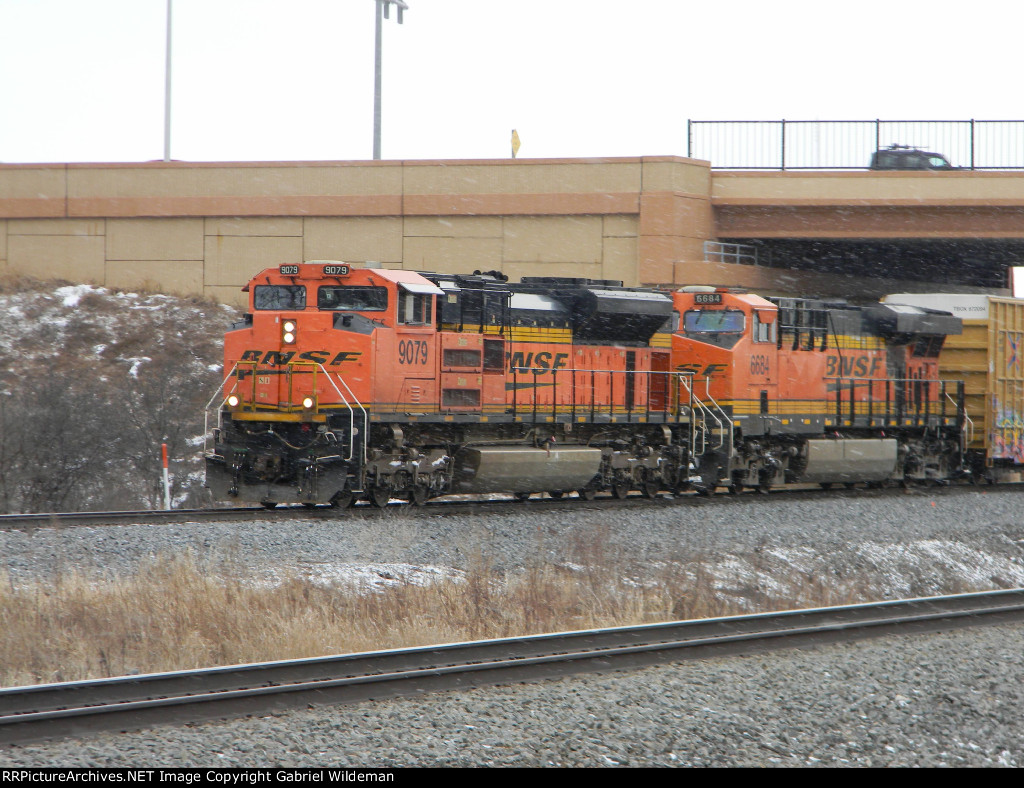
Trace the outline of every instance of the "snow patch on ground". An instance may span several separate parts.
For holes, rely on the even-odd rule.
[[[364,593],[370,593],[399,585],[409,585],[424,587],[439,582],[464,582],[464,572],[448,567],[394,563],[371,563],[361,564],[324,562],[300,564],[299,571],[304,578],[317,585],[340,587]]]
[[[85,283],[80,285],[71,285],[58,288],[54,291],[56,296],[61,300],[64,306],[69,308],[77,306],[83,297],[90,293],[100,291],[105,293],[106,291],[101,288],[95,288]]]
[[[671,579],[673,585],[680,588],[696,585],[699,577],[710,581],[718,598],[752,610],[758,609],[763,598],[820,599],[822,591],[836,595],[835,604],[842,604],[844,589],[852,591],[869,589],[880,598],[906,598],[951,593],[950,589],[999,588],[1024,587],[1024,563],[1015,557],[993,555],[954,540],[929,539],[903,544],[866,543],[854,546],[839,566],[835,555],[820,553],[809,547],[766,549],[743,555],[727,554],[690,562],[656,562],[651,568],[654,576],[622,578],[625,586],[653,589]],[[592,567],[565,562],[558,565],[569,573],[583,575],[597,570]]]

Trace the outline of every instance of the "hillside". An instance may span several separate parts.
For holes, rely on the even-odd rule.
[[[162,505],[160,443],[168,443],[175,506],[192,506],[202,501],[203,410],[221,379],[223,331],[238,314],[237,310],[207,301],[149,293],[119,292],[91,286],[20,278],[0,281],[0,472],[0,512],[24,512],[156,508]]]

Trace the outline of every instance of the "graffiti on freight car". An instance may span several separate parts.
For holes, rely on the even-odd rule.
[[[994,402],[996,415],[995,426],[991,436],[992,459],[1010,459],[1016,464],[1024,464],[1024,419],[1020,413],[1013,409],[1004,407],[997,397]]]
[[[1021,363],[1018,356],[1018,348],[1022,334],[1019,333],[1015,334],[1008,332],[1006,336],[1008,346],[1007,351],[1007,359],[1006,366],[1008,370],[1016,367]]]

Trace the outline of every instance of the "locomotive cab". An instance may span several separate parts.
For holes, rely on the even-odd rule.
[[[413,272],[353,268],[344,263],[316,262],[267,269],[249,284],[250,308],[245,324],[226,335],[225,354],[226,369],[232,370],[225,381],[225,397],[231,416],[239,420],[325,423],[333,411],[350,409],[354,402],[398,402],[399,396],[390,389],[403,384],[406,377],[432,377],[431,349],[435,341],[434,300],[441,289]],[[402,375],[388,374],[375,381],[375,358],[381,341],[390,342]]]
[[[213,453],[207,455],[207,480],[217,498],[260,501],[270,505],[280,502],[327,503],[348,496],[352,488],[351,465],[365,458],[371,419],[369,403],[394,410],[404,399],[429,403],[434,395],[437,333],[434,321],[436,297],[442,290],[415,272],[355,268],[336,261],[317,261],[265,270],[249,282],[249,313],[225,338],[225,378]]]
[[[674,308],[673,356],[676,371],[692,373],[699,393],[722,405],[731,418],[749,419],[746,429],[762,432],[771,427],[761,422],[778,396],[778,307],[759,296],[721,288],[687,287],[673,294]]]

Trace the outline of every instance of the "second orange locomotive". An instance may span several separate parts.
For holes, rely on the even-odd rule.
[[[381,506],[394,496],[419,503],[442,494],[509,492],[524,498],[533,492],[627,495],[693,489],[711,493],[719,485],[767,487],[784,481],[881,482],[891,479],[947,479],[959,473],[963,424],[962,389],[937,380],[935,361],[945,335],[959,332],[959,320],[934,310],[880,305],[862,308],[797,299],[770,301],[751,295],[699,287],[669,293],[601,280],[529,277],[513,285],[498,274],[450,275],[352,267],[332,260],[269,268],[250,280],[247,318],[225,335],[225,379],[213,451],[207,454],[208,483],[219,500],[345,504],[361,497]]]

